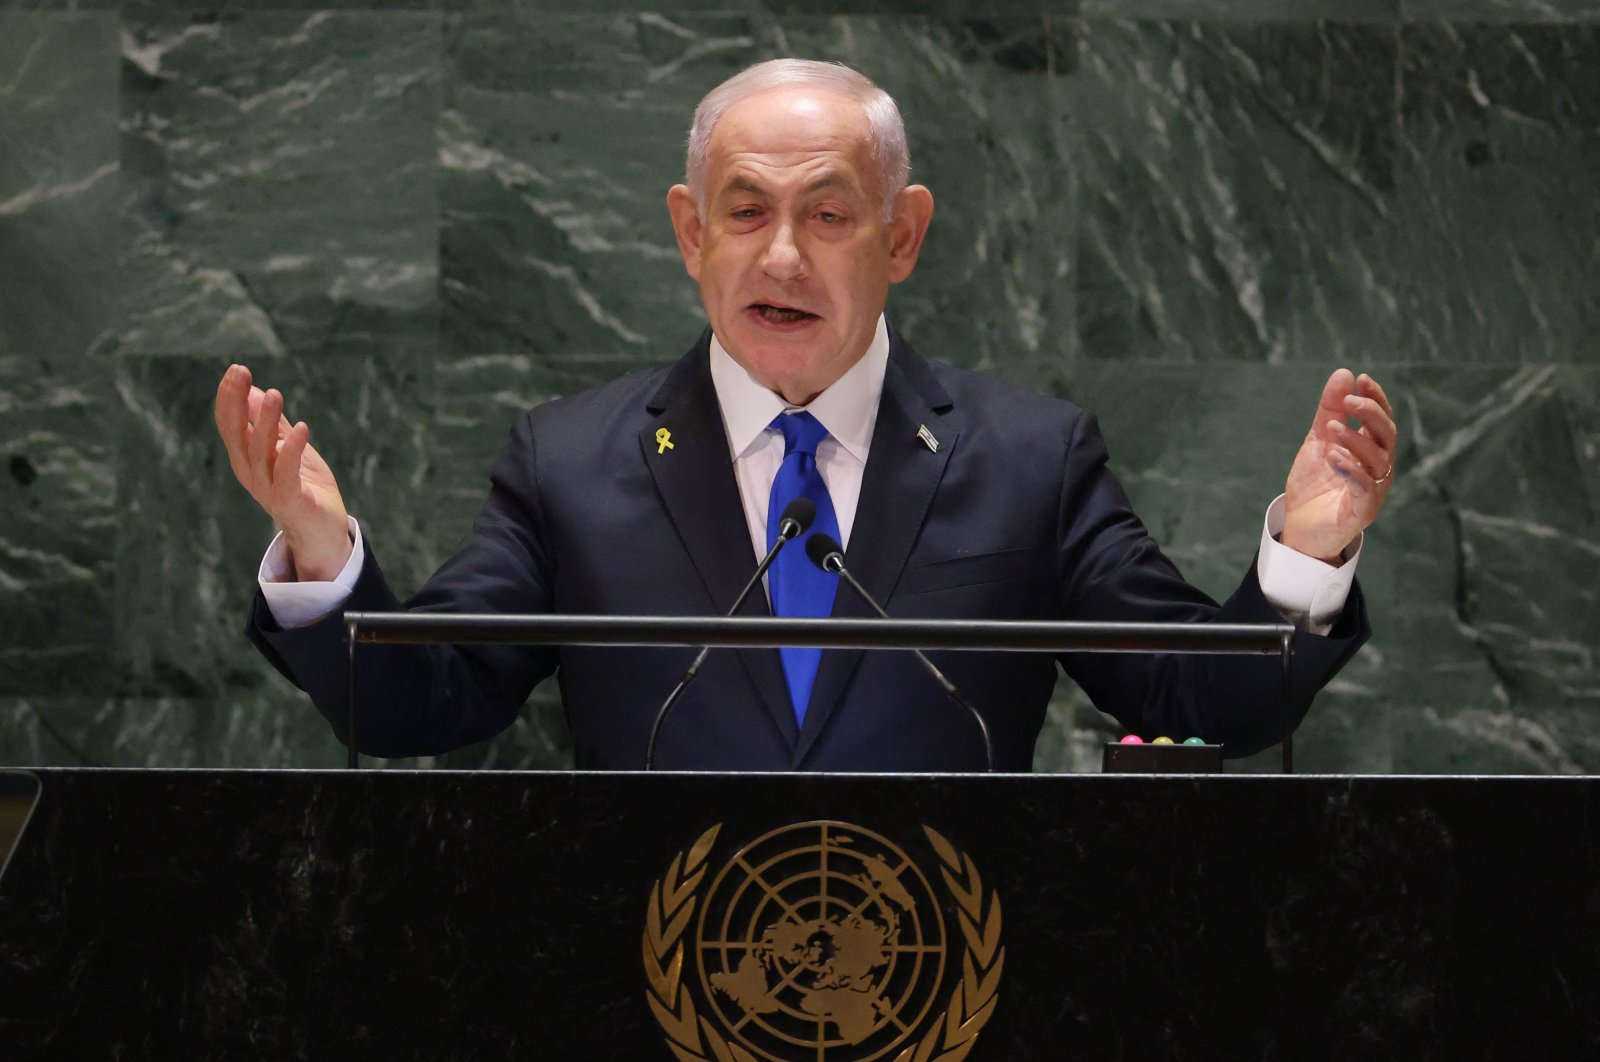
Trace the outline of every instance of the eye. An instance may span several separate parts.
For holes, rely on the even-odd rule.
[[[750,206],[733,209],[730,213],[730,217],[740,220],[752,220],[760,216],[760,212],[759,208]]]
[[[816,215],[817,219],[827,225],[834,225],[843,222],[845,219],[843,215],[830,211],[821,211]]]

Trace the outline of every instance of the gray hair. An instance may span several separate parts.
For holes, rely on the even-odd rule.
[[[864,75],[840,63],[784,58],[762,62],[744,69],[709,92],[697,106],[689,134],[686,164],[686,182],[702,216],[706,210],[709,191],[706,186],[710,142],[715,126],[728,109],[744,99],[772,89],[798,85],[818,87],[844,94],[860,103],[867,117],[882,177],[883,216],[886,221],[891,218],[895,196],[908,185],[910,168],[909,153],[903,119],[893,98]]]

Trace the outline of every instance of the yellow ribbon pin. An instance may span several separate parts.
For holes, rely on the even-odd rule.
[[[667,428],[661,427],[655,433],[655,440],[658,445],[658,454],[664,453],[667,449],[675,449],[675,445],[671,440],[671,433]]]

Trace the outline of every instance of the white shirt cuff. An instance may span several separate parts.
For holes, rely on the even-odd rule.
[[[1316,635],[1326,635],[1342,611],[1353,583],[1364,535],[1360,536],[1343,551],[1341,565],[1333,566],[1283,545],[1276,537],[1281,534],[1285,524],[1286,499],[1280,494],[1267,509],[1257,561],[1257,577],[1264,596],[1287,620]]]
[[[294,581],[291,564],[281,531],[275,536],[262,560],[258,573],[258,583],[269,610],[280,627],[287,629],[312,625],[340,607],[349,599],[364,563],[363,537],[355,517],[346,516],[353,545],[352,554],[333,581]]]

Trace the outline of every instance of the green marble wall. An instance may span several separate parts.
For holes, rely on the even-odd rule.
[[[1378,636],[1319,702],[1296,747],[1306,770],[1568,772],[1600,769],[1600,523],[1600,0],[1096,0],[921,4],[892,0],[665,5],[597,13],[581,2],[221,0],[204,10],[173,0],[0,2],[0,671],[0,764],[334,766],[342,755],[306,701],[260,662],[239,633],[267,523],[233,482],[210,424],[209,399],[223,365],[241,359],[290,395],[290,415],[310,421],[399,584],[421,580],[464,533],[509,420],[519,408],[673,355],[698,332],[698,301],[678,262],[663,207],[692,105],[705,89],[750,61],[784,53],[855,62],[901,99],[918,176],[940,200],[924,263],[891,308],[923,349],[1095,407],[1140,512],[1194,581],[1225,595],[1252,553],[1262,506],[1277,490],[1326,371],[1345,363],[1385,379],[1402,415],[1404,471],[1361,562]],[[439,759],[450,766],[559,766],[567,755],[560,709],[542,693],[515,729],[496,742]],[[1041,770],[1093,770],[1107,724],[1064,687],[1039,750]]]

